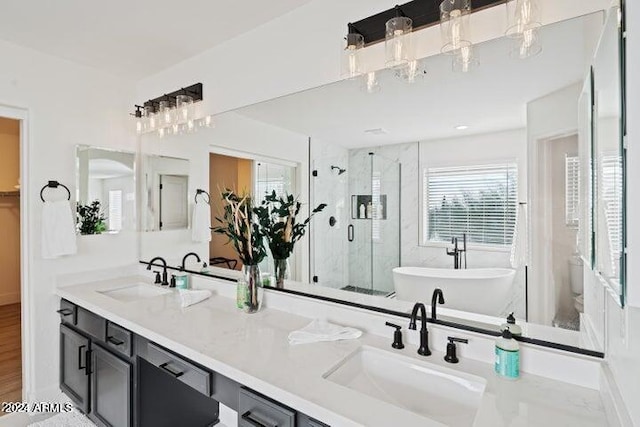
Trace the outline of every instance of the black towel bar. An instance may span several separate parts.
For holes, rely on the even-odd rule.
[[[40,197],[43,203],[44,202],[45,202],[43,195],[44,190],[48,188],[55,188],[62,187],[66,190],[68,195],[68,200],[72,199],[71,198],[71,193],[68,187],[63,184],[62,184],[57,181],[51,181],[50,179],[46,185],[41,188],[40,193]]]
[[[207,196],[205,200],[207,204],[210,204],[210,196],[208,192],[202,189],[197,189],[194,198],[195,203],[199,202],[198,201],[197,197],[202,194]]]

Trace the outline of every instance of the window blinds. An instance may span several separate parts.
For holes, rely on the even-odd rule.
[[[517,164],[499,164],[425,169],[423,177],[425,240],[429,241],[444,242],[450,241],[452,237],[461,237],[465,232],[469,242],[497,246],[506,246],[511,244],[515,227],[517,208]]]

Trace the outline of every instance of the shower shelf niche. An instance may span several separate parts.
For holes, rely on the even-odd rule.
[[[351,195],[351,219],[371,220],[373,219],[380,220],[387,220],[387,196],[385,195],[374,196],[370,195]],[[361,206],[364,206],[364,216],[361,215]],[[371,207],[368,215],[367,208],[371,203]]]

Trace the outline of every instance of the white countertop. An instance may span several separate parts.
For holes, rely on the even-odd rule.
[[[58,288],[58,295],[242,384],[334,427],[351,426],[442,426],[436,422],[323,379],[323,374],[360,346],[366,345],[483,377],[488,382],[474,425],[484,427],[543,425],[547,427],[564,426],[602,427],[608,425],[598,391],[524,373],[518,381],[503,380],[494,376],[492,365],[463,358],[458,365],[448,365],[438,351],[428,358],[417,356],[415,346],[409,345],[403,350],[390,349],[391,330],[388,338],[365,333],[357,340],[289,346],[287,339],[288,333],[308,324],[311,319],[269,308],[254,314],[245,314],[236,308],[234,300],[216,294],[204,302],[182,309],[176,292],[139,301],[124,303],[97,292],[136,282],[148,282],[148,278],[130,277]]]

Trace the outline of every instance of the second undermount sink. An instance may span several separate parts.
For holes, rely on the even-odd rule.
[[[472,426],[486,386],[486,379],[472,375],[371,347],[364,346],[348,356],[322,376],[328,380],[369,396],[447,425],[460,427]]]
[[[116,288],[102,291],[97,291],[104,295],[123,302],[128,302],[141,300],[157,296],[166,294],[172,291],[156,286],[140,282],[121,286]]]

